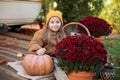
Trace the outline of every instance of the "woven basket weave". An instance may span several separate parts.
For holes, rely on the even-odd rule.
[[[69,22],[71,23],[67,23],[67,24],[63,26],[62,30],[65,37],[68,36],[72,35],[70,34],[74,32],[75,34],[80,33],[78,31],[78,27],[83,27],[85,30],[88,36],[92,36],[91,35],[89,31],[83,24],[76,22]]]

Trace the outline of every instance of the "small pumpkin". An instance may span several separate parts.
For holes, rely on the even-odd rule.
[[[44,54],[46,55],[37,55],[33,54],[29,54],[27,55],[23,58],[23,59],[22,63],[23,67],[28,74],[34,76],[36,76],[37,74],[37,76],[50,74],[53,70],[54,66],[52,58],[48,55]]]

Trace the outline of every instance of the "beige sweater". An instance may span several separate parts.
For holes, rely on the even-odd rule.
[[[33,38],[29,44],[29,52],[31,53],[35,53],[36,51],[37,50],[41,48],[45,48],[46,50],[46,54],[53,55],[54,55],[55,47],[55,46],[57,43],[57,34],[56,33],[51,31],[50,33],[51,37],[50,36],[50,40],[48,43],[48,39],[46,35],[44,35],[44,31],[45,32],[43,28],[42,30],[40,30],[36,32],[35,33],[33,37]]]

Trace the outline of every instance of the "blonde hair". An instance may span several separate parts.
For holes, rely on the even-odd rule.
[[[47,44],[51,43],[56,44],[62,40],[63,38],[62,25],[61,26],[59,30],[56,34],[57,38],[56,41],[52,40],[51,37],[52,36],[51,33],[52,33],[50,29],[46,24],[43,28],[43,29],[40,34],[41,34],[41,38],[46,41],[49,43]],[[42,36],[43,35],[45,36]]]
[[[51,40],[51,31],[48,24],[49,24],[50,19],[53,17],[58,17],[59,18],[61,22],[61,26],[59,30],[60,31],[57,31],[56,35],[57,33],[57,42],[61,41],[63,38],[62,28],[63,22],[62,16],[62,12],[61,12],[57,10],[56,11],[52,11],[48,12],[48,14],[46,16],[46,24],[43,28],[42,33],[41,31],[41,35],[45,35],[41,37],[43,38],[43,39],[48,42],[48,44],[52,42],[52,43],[56,43],[56,41]]]

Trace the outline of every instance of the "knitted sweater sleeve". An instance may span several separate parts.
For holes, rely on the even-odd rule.
[[[40,35],[41,31],[37,31],[37,33],[36,31],[33,37],[28,46],[30,54],[31,53],[35,53],[38,49],[42,48],[43,44],[42,38],[41,37],[41,33]]]

